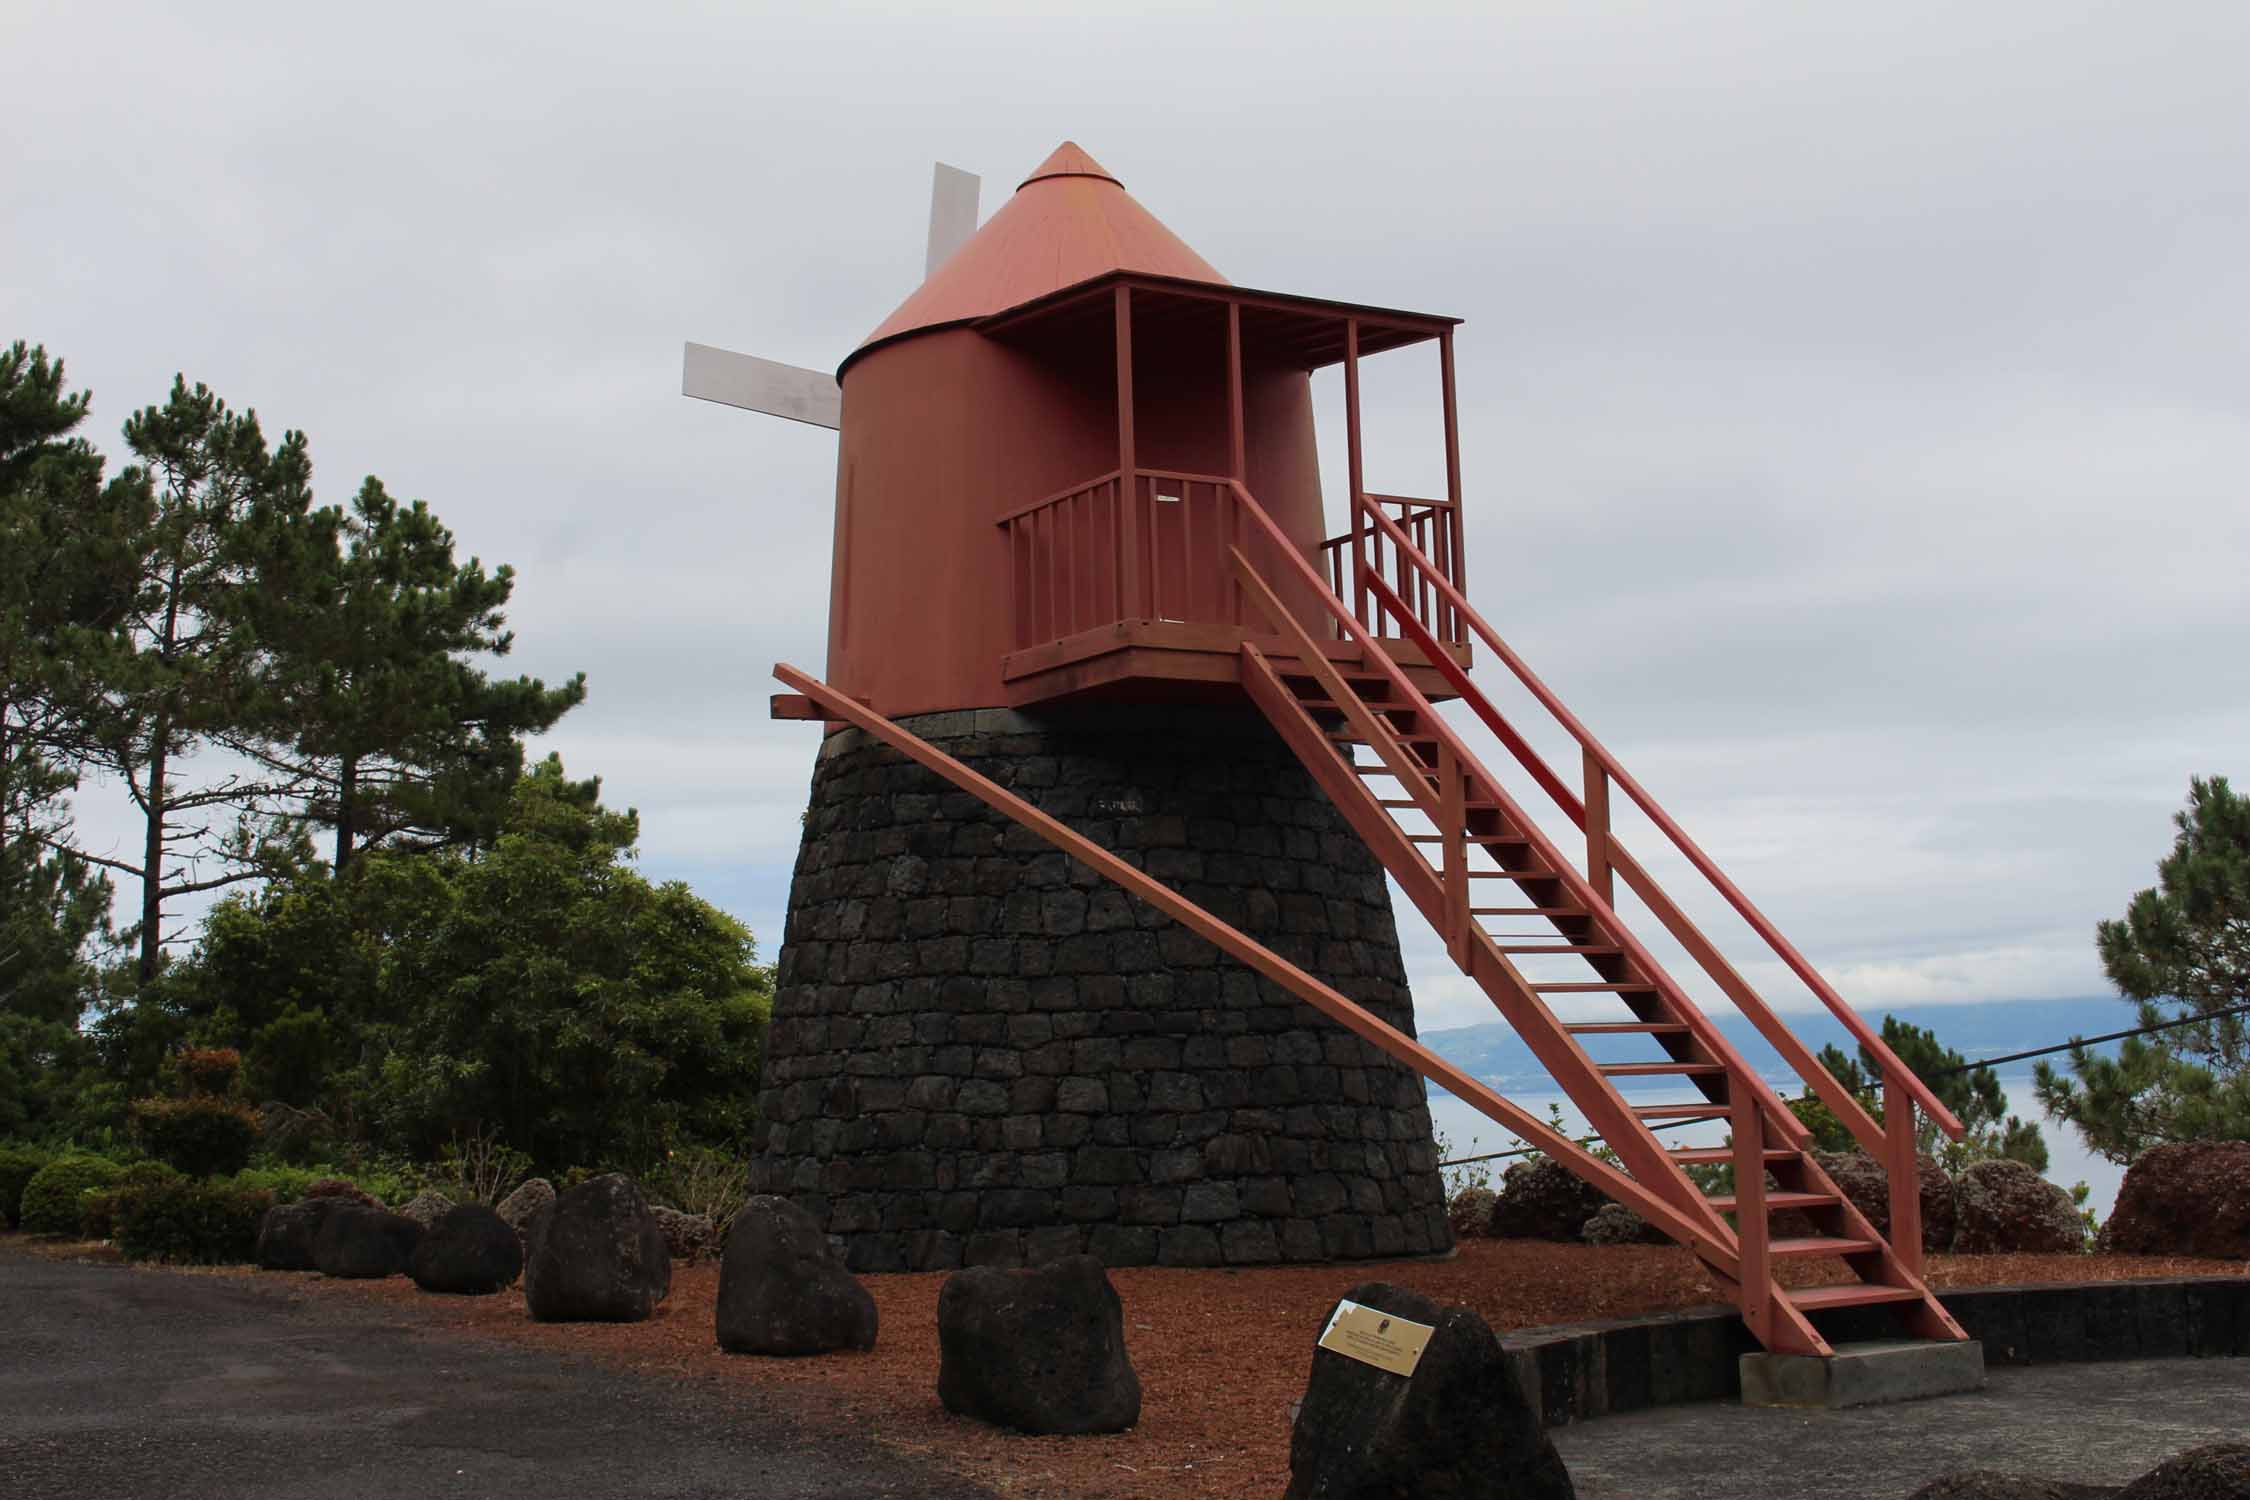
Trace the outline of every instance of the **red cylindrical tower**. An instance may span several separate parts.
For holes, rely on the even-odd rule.
[[[1295,661],[1231,570],[1237,548],[1344,655],[1301,570],[1265,566],[1286,546],[1345,587],[1346,551],[1324,537],[1309,370],[1444,333],[1451,321],[1236,288],[1147,213],[1086,153],[1067,143],[844,362],[827,683],[1113,850],[1405,1030],[1413,1022],[1383,870],[1239,686],[1244,642]],[[1427,1253],[1450,1245],[1421,1080],[1151,907],[1142,906],[857,729],[830,733],[814,771],[769,1030],[758,1189],[789,1194],[843,1241],[858,1270],[1031,1262],[1087,1250],[1112,1263],[1222,1264]],[[1445,515],[1427,504],[1409,522],[1427,534]]]

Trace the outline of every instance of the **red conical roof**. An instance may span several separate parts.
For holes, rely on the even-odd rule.
[[[983,317],[1111,272],[1123,270],[1223,285],[1228,281],[1124,191],[1121,184],[1075,143],[1064,142],[1019,187],[1010,200],[861,343],[860,350],[916,330]]]

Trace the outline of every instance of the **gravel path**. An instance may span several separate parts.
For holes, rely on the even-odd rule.
[[[0,1248],[0,1493],[50,1500],[269,1496],[303,1500],[415,1496],[697,1497],[974,1500],[989,1493],[855,1438],[809,1432],[751,1389],[710,1390],[493,1342],[406,1330],[363,1301],[314,1297],[242,1277],[189,1275],[49,1261]]]

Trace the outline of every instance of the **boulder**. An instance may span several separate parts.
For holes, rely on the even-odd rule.
[[[1586,1220],[1581,1229],[1580,1238],[1590,1245],[1667,1244],[1668,1237],[1635,1212],[1621,1204],[1610,1202]]]
[[[2117,1253],[2250,1259],[2250,1141],[2168,1143],[2147,1150],[2129,1166],[2111,1215],[2104,1227],[2105,1248]]]
[[[2018,1161],[1994,1159],[1972,1163],[1961,1175],[1958,1184],[1959,1225],[1952,1249],[1957,1254],[2070,1252],[2083,1248],[2084,1224],[2068,1193]]]
[[[720,1238],[716,1226],[708,1216],[690,1214],[661,1205],[652,1205],[650,1209],[666,1240],[670,1253],[675,1260],[693,1261],[717,1256]]]
[[[784,1198],[760,1195],[751,1199],[730,1224],[717,1292],[716,1335],[720,1347],[736,1353],[793,1356],[875,1347],[878,1319],[873,1298],[845,1268],[816,1220]]]
[[[2117,1492],[2117,1500],[2243,1500],[2250,1495],[2250,1445],[2239,1443],[2214,1443],[2190,1449],[2162,1463]]]
[[[1510,1164],[1506,1171],[1488,1222],[1487,1232],[1497,1238],[1522,1238],[1577,1242],[1584,1224],[1609,1201],[1605,1195],[1544,1156]]]
[[[547,1180],[536,1178],[526,1181],[501,1200],[494,1211],[517,1232],[520,1238],[526,1235],[531,1220],[543,1208],[556,1199],[555,1190]]]
[[[557,1196],[531,1219],[526,1237],[523,1278],[526,1303],[533,1318],[542,1321],[638,1321],[647,1319],[670,1290],[671,1257],[661,1230],[631,1178],[613,1173],[592,1179]]]
[[[515,1283],[523,1267],[522,1246],[515,1231],[492,1209],[477,1204],[458,1205],[438,1217],[422,1234],[411,1255],[408,1270],[416,1285],[426,1292],[477,1295],[496,1293]]]
[[[1888,1173],[1883,1163],[1860,1151],[1817,1154],[1817,1162],[1858,1210],[1887,1241],[1891,1235]],[[1958,1230],[1957,1190],[1954,1183],[1934,1156],[1924,1153],[1918,1159],[1924,1250],[1941,1254],[1951,1249]]]
[[[350,1200],[333,1197],[319,1197],[278,1205],[268,1210],[261,1220],[255,1249],[256,1263],[264,1270],[315,1271],[315,1245],[320,1229],[331,1212]]]
[[[1121,1303],[1099,1258],[1076,1254],[1028,1271],[975,1266],[948,1277],[937,1300],[941,1363],[937,1392],[947,1410],[1028,1433],[1073,1434],[1122,1431],[1136,1425],[1141,1409],[1141,1387],[1124,1345]]]
[[[1487,1233],[1497,1195],[1488,1187],[1472,1186],[1464,1188],[1453,1195],[1448,1204],[1448,1218],[1456,1238],[1481,1236]]]
[[[2052,1481],[1994,1471],[1977,1470],[1944,1477],[1923,1486],[1910,1496],[1908,1500],[2108,1500],[2120,1492],[2114,1487],[2098,1487]]]
[[[1435,1329],[1412,1376],[1402,1376],[1315,1345],[1310,1378],[1290,1438],[1291,1477],[1285,1500],[1386,1500],[1395,1496],[1447,1496],[1496,1500],[1558,1500],[1575,1495],[1572,1481],[1487,1323],[1467,1306],[1442,1305],[1405,1288],[1368,1282],[1346,1292],[1346,1299]]]
[[[450,1198],[433,1190],[423,1190],[396,1211],[401,1215],[413,1220],[427,1229],[456,1205]]]
[[[401,1215],[342,1201],[327,1214],[314,1240],[314,1266],[325,1276],[344,1278],[380,1278],[404,1273],[422,1231],[422,1225]]]

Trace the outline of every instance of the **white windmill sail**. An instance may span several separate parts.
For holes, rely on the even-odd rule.
[[[682,395],[834,430],[840,428],[841,394],[837,380],[829,373],[769,360],[691,341],[684,345]],[[981,178],[941,162],[934,169],[926,250],[926,273],[936,271],[977,229]]]

